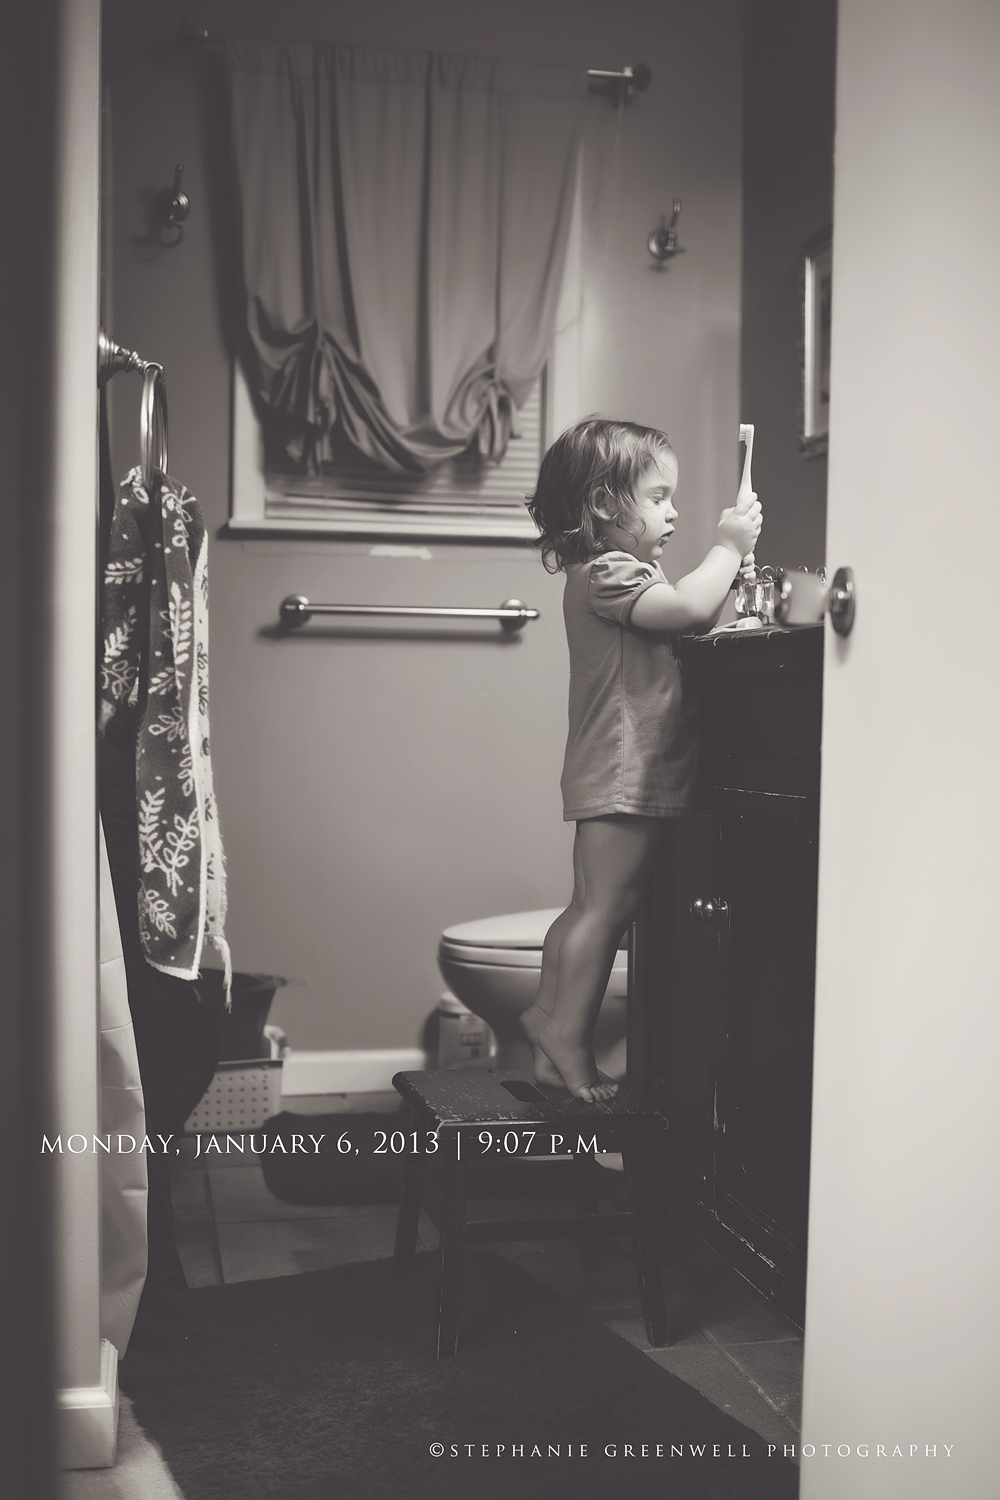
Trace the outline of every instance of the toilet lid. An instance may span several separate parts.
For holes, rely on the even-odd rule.
[[[538,950],[542,948],[546,932],[562,909],[557,907],[480,919],[452,926],[444,931],[441,938],[449,945],[491,949],[521,949]]]

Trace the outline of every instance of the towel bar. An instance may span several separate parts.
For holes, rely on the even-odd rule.
[[[166,474],[168,466],[168,426],[165,376],[162,364],[144,360],[136,353],[116,344],[101,327],[98,333],[98,385],[103,388],[116,373],[131,371],[143,374],[144,379],[140,413],[140,447],[143,484],[149,490],[157,473]]]
[[[539,612],[516,599],[508,599],[495,609],[431,606],[404,606],[315,603],[302,595],[290,595],[281,602],[279,613],[281,624],[290,627],[296,627],[307,622],[313,614],[389,617],[404,617],[497,620],[504,631],[509,633],[521,630],[527,621],[539,618]]]

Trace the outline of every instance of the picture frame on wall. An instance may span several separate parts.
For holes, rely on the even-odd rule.
[[[832,284],[832,226],[827,227],[802,245],[800,272],[801,304],[799,450],[804,459],[827,454],[829,427]]]

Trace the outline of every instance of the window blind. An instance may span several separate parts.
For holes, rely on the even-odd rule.
[[[400,535],[459,535],[534,539],[537,534],[524,505],[527,497],[534,493],[544,444],[544,374],[517,415],[520,437],[512,438],[500,463],[468,451],[420,476],[396,474],[381,470],[361,458],[346,456],[314,478],[268,469],[265,476],[264,513],[269,522],[313,523],[320,529],[390,531]]]

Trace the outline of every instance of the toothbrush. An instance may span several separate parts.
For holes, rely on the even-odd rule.
[[[748,503],[753,492],[751,472],[752,456],[754,436],[754,424],[740,423],[738,440],[746,444],[746,449],[742,475],[737,497],[737,506]],[[756,571],[751,576],[752,580],[756,578]]]
[[[737,498],[738,505],[748,501],[753,492],[751,473],[751,467],[754,436],[754,424],[739,424],[739,441],[744,442],[746,446],[746,452],[741,481]]]

